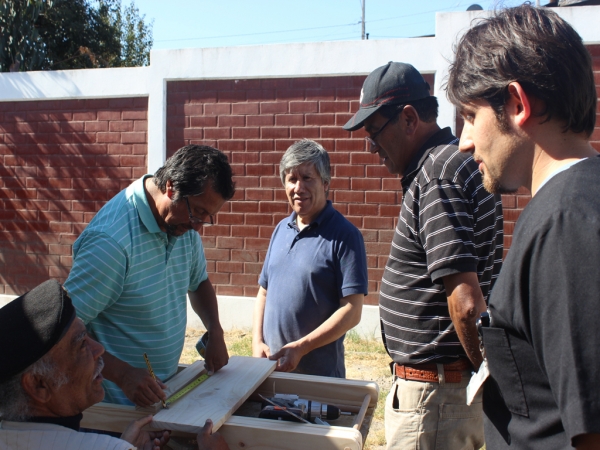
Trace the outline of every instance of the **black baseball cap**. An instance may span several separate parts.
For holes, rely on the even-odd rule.
[[[342,127],[346,130],[354,131],[364,126],[364,121],[384,105],[404,104],[425,98],[430,96],[430,87],[419,72],[411,64],[390,61],[389,63],[376,69],[368,75],[362,87],[360,99],[360,108],[352,118]]]
[[[22,371],[43,357],[66,333],[76,316],[71,300],[58,281],[54,280],[48,280],[25,294],[13,300],[0,309],[0,375],[0,381],[4,381]]]

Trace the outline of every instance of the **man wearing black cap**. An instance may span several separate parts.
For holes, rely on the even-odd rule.
[[[500,197],[484,191],[477,165],[470,156],[461,154],[457,147],[458,140],[447,127],[442,129],[436,124],[438,100],[430,95],[428,84],[414,67],[404,63],[390,62],[372,72],[365,81],[361,92],[360,109],[343,127],[350,132],[365,127],[369,152],[379,154],[389,171],[402,177],[403,201],[380,291],[380,314],[384,343],[392,361],[394,383],[386,401],[385,420],[387,448],[436,448],[436,442],[443,442],[446,449],[480,448],[483,444],[481,395],[469,407],[466,403],[466,388],[473,369],[477,369],[482,362],[475,320],[486,308],[486,299],[500,269],[503,249],[503,227]]]
[[[102,374],[104,349],[101,344],[90,338],[81,319],[77,318],[70,297],[56,280],[49,280],[0,309],[0,437],[0,450],[25,450],[34,449],[57,450],[85,449],[122,450],[137,448],[151,450],[162,448],[169,440],[169,432],[146,432],[141,429],[152,421],[152,415],[131,423],[119,439],[105,435],[79,432],[79,425],[84,410],[103,399]],[[208,449],[227,448],[219,434],[210,435],[211,424],[207,423],[198,438]]]

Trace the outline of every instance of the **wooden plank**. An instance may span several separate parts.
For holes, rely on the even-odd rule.
[[[352,428],[333,426],[328,426],[242,417],[232,415],[219,431],[226,441],[231,449],[241,449],[264,450],[274,449],[287,450],[303,450],[307,449],[330,450],[362,450],[362,436],[360,432]]]
[[[258,388],[256,393],[272,398],[276,394],[295,394],[304,398],[334,405],[350,405],[360,407],[363,403],[365,395],[370,395],[369,407],[376,407],[378,399],[379,389],[378,385],[374,382],[305,375],[291,373],[273,372]]]
[[[106,403],[101,402],[94,405],[83,412],[83,417],[81,423],[81,427],[96,430],[101,430],[122,433],[131,422],[150,415],[145,411],[137,410],[132,406]],[[171,431],[171,436],[176,436],[188,438],[195,438],[197,434],[184,433],[176,431]],[[143,430],[149,430],[160,431],[146,425]]]
[[[304,424],[236,416],[232,416],[224,423],[219,431],[232,449],[239,448],[250,448],[254,450],[278,448],[284,450],[302,450],[309,448],[324,450],[346,449],[357,450],[362,449],[362,436],[357,431],[347,427],[333,426],[329,427],[311,424]],[[86,410],[83,414],[82,427],[117,432],[121,433],[131,421],[145,416],[144,412],[136,410],[131,406],[103,403],[99,403]],[[186,433],[173,431],[172,436],[195,438],[196,433]]]
[[[167,387],[164,391],[168,399],[171,396],[201,375],[208,372],[205,368],[203,360],[199,360],[179,371],[166,382]],[[136,410],[145,412],[153,415],[157,413],[162,409],[163,409],[162,402],[158,402],[149,407],[145,407],[135,406]]]
[[[354,423],[353,428],[357,430],[360,430],[368,408],[369,406],[370,400],[370,396],[366,395],[364,399],[363,403],[358,413]]]
[[[136,410],[133,406],[105,403],[101,402],[89,408],[83,412],[83,416],[80,427],[98,430],[102,430],[122,433],[130,422],[150,415],[147,411]]]
[[[180,399],[167,409],[163,409],[154,415],[153,428],[174,430],[189,433],[197,433],[204,425],[206,419],[211,418],[213,422],[213,430],[218,430],[221,426],[273,371],[276,365],[276,361],[260,358],[234,356],[229,359],[229,363],[200,385]]]
[[[165,392],[168,398],[172,395],[207,371],[205,368],[203,360],[198,360],[175,375],[166,382],[167,388]]]

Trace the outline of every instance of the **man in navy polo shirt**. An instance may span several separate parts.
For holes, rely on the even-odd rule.
[[[272,236],[259,281],[259,289],[254,315],[253,340],[253,356],[278,360],[277,370],[345,378],[344,351],[343,341],[345,333],[360,322],[364,295],[369,291],[364,243],[360,231],[340,214],[327,199],[331,179],[329,155],[320,144],[306,139],[294,143],[285,153],[280,163],[280,175],[293,213],[279,223]]]

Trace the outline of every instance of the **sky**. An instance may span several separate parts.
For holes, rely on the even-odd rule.
[[[154,49],[167,49],[254,45],[277,43],[353,40],[361,40],[361,0],[133,0],[141,15],[145,15],[146,24],[153,20]],[[431,35],[435,33],[435,12],[464,11],[473,4],[478,4],[484,9],[493,9],[498,5],[513,6],[524,2],[520,0],[365,0],[365,30],[370,39],[404,38]],[[128,4],[130,0],[123,0],[123,4]]]

